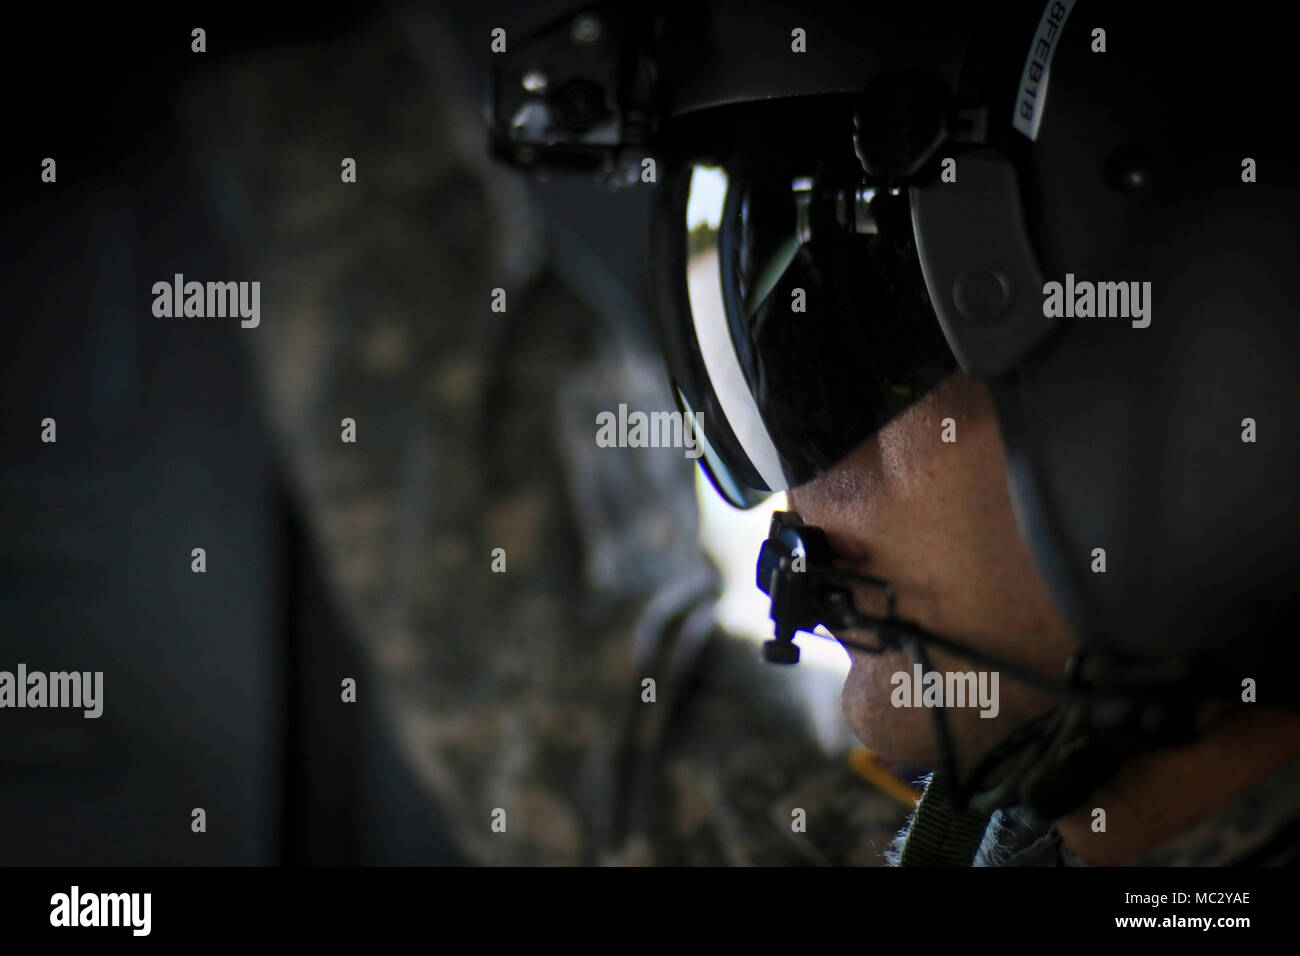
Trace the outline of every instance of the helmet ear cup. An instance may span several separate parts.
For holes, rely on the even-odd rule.
[[[1091,53],[1087,20],[1072,16],[1061,35],[1042,123],[1020,173],[1030,233],[1046,280],[1151,285],[1145,314],[1063,318],[1047,345],[1023,359],[1000,384],[999,417],[1021,526],[1047,582],[1076,631],[1090,645],[1135,658],[1191,657],[1276,639],[1300,574],[1300,503],[1294,477],[1300,467],[1300,430],[1290,427],[1300,400],[1294,364],[1300,341],[1292,279],[1300,254],[1300,158],[1284,139],[1273,102],[1258,92],[1292,87],[1284,39],[1261,33],[1253,17],[1227,23],[1216,37],[1216,69],[1205,70],[1193,26],[1132,4],[1100,3],[1095,20],[1109,23],[1109,52]],[[1245,420],[1276,423],[1268,440],[1245,441]],[[1248,182],[1243,160],[1255,159],[1270,175]]]

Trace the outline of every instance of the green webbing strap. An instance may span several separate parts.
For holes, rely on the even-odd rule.
[[[971,865],[989,823],[989,816],[967,810],[959,811],[955,808],[950,787],[938,772],[931,777],[920,800],[899,860],[899,866],[948,866],[967,867]]]

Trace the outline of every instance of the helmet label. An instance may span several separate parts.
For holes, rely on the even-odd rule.
[[[1051,0],[1046,6],[1025,61],[1013,115],[1013,126],[1031,140],[1036,140],[1045,107],[1051,61],[1056,50],[1060,32],[1074,4],[1074,0]]]

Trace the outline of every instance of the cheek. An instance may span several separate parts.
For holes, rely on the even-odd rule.
[[[823,525],[848,534],[869,534],[880,547],[886,535],[925,535],[927,548],[943,541],[945,532],[951,532],[973,517],[988,513],[989,504],[1001,505],[998,495],[1006,497],[1001,444],[992,410],[982,384],[957,376],[930,393],[859,446],[843,462],[817,480],[790,493],[792,504],[815,513]],[[956,441],[942,441],[946,430]]]
[[[842,555],[867,560],[863,570],[891,580],[898,587],[898,612],[931,629],[1054,675],[1059,674],[1074,640],[1038,580],[1032,559],[1020,536],[1007,489],[1001,440],[990,404],[977,383],[960,380],[926,398],[857,449],[841,466],[791,494],[791,505],[811,523],[823,526]],[[855,655],[842,700],[845,718],[862,741],[880,752],[915,760],[932,753],[933,741],[926,711],[891,706],[892,674],[911,667],[902,653],[882,657]],[[1022,716],[1040,711],[1042,701],[1022,700],[1010,680],[1001,682],[1002,716],[958,732],[971,745],[996,729],[998,737]],[[971,669],[969,661],[933,660],[938,669]],[[954,419],[956,442],[941,441],[945,417]]]
[[[863,744],[888,759],[920,764],[931,758],[933,743],[929,735],[929,717],[926,712],[912,708],[894,708],[890,701],[891,675],[910,666],[901,651],[882,655],[852,655],[853,663],[845,683],[841,700],[843,715],[850,728]]]
[[[823,520],[834,545],[845,555],[867,559],[871,572],[892,580],[899,590],[899,612],[939,627],[959,628],[998,588],[1021,587],[1027,567],[1007,492],[1000,439],[992,417],[972,413],[969,399],[957,400],[949,389],[922,402],[854,452],[842,467],[792,496],[792,501]],[[956,442],[941,441],[945,418],[955,420]]]

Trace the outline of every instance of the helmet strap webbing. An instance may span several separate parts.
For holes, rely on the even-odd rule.
[[[918,805],[898,862],[899,866],[936,866],[969,867],[982,841],[989,822],[990,814],[958,808],[949,782],[942,772],[932,774]]]

